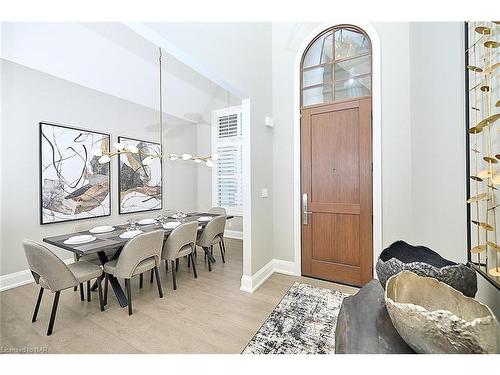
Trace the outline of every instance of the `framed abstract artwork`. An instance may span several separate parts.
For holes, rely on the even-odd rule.
[[[161,155],[161,144],[119,136],[117,141],[124,146],[131,145],[137,147],[138,153],[125,153],[119,155],[119,172],[118,176],[119,188],[119,214],[156,210],[162,209],[162,167],[160,158],[153,158],[153,163],[143,166],[142,161],[149,155]]]
[[[110,148],[110,135],[98,132],[45,122],[40,122],[39,126],[40,176],[40,224],[46,224],[106,216],[111,215],[110,172],[109,164],[102,165],[98,163],[98,157],[93,156],[92,149],[100,149],[104,152],[108,152]]]

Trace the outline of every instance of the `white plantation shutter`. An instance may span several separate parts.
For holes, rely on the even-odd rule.
[[[241,192],[242,188],[241,183],[241,145],[231,145],[229,146],[217,146],[217,153],[220,155],[216,165],[217,180],[216,187],[216,199],[217,206],[232,208],[236,208],[242,205],[242,196]]]
[[[218,126],[217,127],[217,136],[218,140],[232,138],[241,136],[240,135],[239,117],[238,113],[232,113],[232,114],[220,116],[217,117]]]
[[[243,198],[242,195],[242,149],[240,111],[240,107],[232,107],[230,111],[224,110],[214,112],[215,126],[213,140],[214,144],[212,149],[220,155],[213,170],[214,175],[213,198],[213,204],[220,207],[224,207],[230,214],[241,214]]]

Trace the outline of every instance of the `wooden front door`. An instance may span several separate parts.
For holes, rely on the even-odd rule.
[[[301,109],[301,141],[302,237],[302,275],[358,286],[362,286],[372,279],[373,256],[372,241],[372,160],[371,97],[364,97],[307,108]]]

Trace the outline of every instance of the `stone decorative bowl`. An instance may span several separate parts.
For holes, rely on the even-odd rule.
[[[461,292],[465,295],[470,297],[474,297],[477,291],[477,276],[475,271],[470,267],[463,264],[459,264],[445,259],[429,248],[422,246],[413,246],[403,241],[397,241],[382,251],[376,264],[376,270],[379,280],[385,289],[387,281],[390,277],[404,270],[411,271],[421,276],[426,276],[435,278],[447,284]]]
[[[449,353],[453,354],[482,353],[498,353],[500,346],[500,329],[499,324],[489,307],[461,293],[448,285],[430,277],[422,277],[412,272],[405,271],[391,277],[386,285],[385,298],[388,311],[395,328],[408,345],[418,353]]]

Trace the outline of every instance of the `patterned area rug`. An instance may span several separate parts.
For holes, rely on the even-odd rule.
[[[327,289],[314,287],[309,285],[295,282],[243,351],[242,354],[322,354],[335,353],[335,331],[337,319],[343,298],[349,295],[340,292]]]

